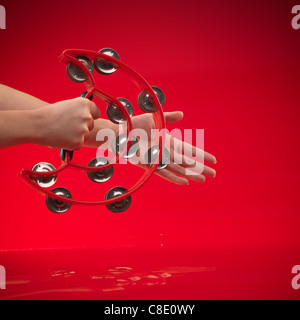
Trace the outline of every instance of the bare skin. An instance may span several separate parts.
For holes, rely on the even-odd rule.
[[[53,104],[48,103],[26,94],[3,85],[0,85],[0,148],[24,144],[33,144],[69,150],[75,150],[85,147],[91,147],[98,148],[103,142],[96,140],[97,132],[102,129],[111,129],[118,135],[119,127],[108,120],[103,119],[99,119],[101,115],[99,110],[95,103],[83,98],[78,98],[60,102]],[[189,179],[201,183],[205,181],[205,176],[211,177],[215,177],[216,173],[214,169],[210,168],[207,164],[216,164],[216,158],[212,155],[206,152],[197,152],[197,148],[192,146],[189,150],[190,155],[183,151],[188,149],[188,144],[178,140],[168,134],[167,137],[170,141],[171,163],[167,168],[155,174],[173,183],[181,185],[189,185]],[[141,128],[146,131],[150,137],[151,129],[155,128],[152,115],[148,114],[132,117],[133,129]],[[196,161],[203,160],[207,163],[204,167],[204,170],[195,175],[188,175],[186,169],[191,167],[185,159],[183,154],[193,157]],[[166,124],[178,122],[183,118],[183,113],[179,111],[177,112],[168,112],[164,113]],[[149,145],[149,141],[140,139],[140,150],[147,149]],[[182,145],[182,154],[177,152],[175,147],[178,143]],[[178,156],[183,160],[181,164],[178,164]],[[139,166],[144,167],[142,164],[136,164]]]
[[[195,168],[195,163],[187,162],[185,158],[187,156],[191,157],[196,161],[204,161],[210,164],[216,164],[216,158],[212,155],[186,143],[175,138],[168,134],[166,136],[166,144],[170,146],[170,152],[171,160],[166,169],[156,172],[157,175],[173,183],[180,185],[188,185],[190,180],[201,183],[205,182],[205,176],[213,178],[216,176],[216,171],[208,166],[206,165],[198,171],[197,166]],[[141,128],[147,132],[147,136],[151,138],[151,130],[156,128],[151,114],[146,114],[138,116],[132,118],[133,128]],[[166,112],[164,113],[166,124],[175,123],[181,121],[184,115],[180,110],[176,112]],[[151,145],[151,140],[139,139],[140,149],[143,154],[146,152]],[[189,168],[199,173],[199,174],[190,175],[186,169],[190,169]],[[177,153],[177,146],[181,144],[181,153]],[[144,165],[138,164],[140,167],[147,168]]]

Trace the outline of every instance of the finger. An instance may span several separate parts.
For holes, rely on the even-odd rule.
[[[183,167],[179,165],[173,164],[171,164],[165,169],[173,173],[182,177],[184,177],[194,181],[202,183],[206,180],[204,176],[200,174],[199,173],[195,175],[196,174],[189,175],[189,170],[187,170]]]
[[[199,160],[203,160],[213,164],[214,164],[218,163],[215,157],[209,153],[202,150],[188,143],[181,141],[176,138],[172,137],[171,141],[171,145],[175,151],[176,152],[180,154],[182,154],[188,157],[193,157],[198,159]]]
[[[90,103],[90,112],[94,120],[96,120],[100,118],[101,114],[100,110],[99,109],[95,103],[91,102]]]
[[[156,174],[161,177],[168,181],[178,185],[189,185],[189,181],[187,179],[177,176],[171,172],[166,170],[161,170],[163,171],[157,171]]]
[[[90,135],[90,131],[88,125],[87,123],[84,129],[83,136],[83,141],[82,145],[88,140]]]
[[[182,120],[183,116],[184,116],[183,112],[179,111],[175,111],[177,112],[165,112],[164,114],[165,120],[167,124],[171,123],[180,122],[178,121]]]
[[[87,121],[87,125],[90,132],[91,131],[94,129],[95,125],[94,126],[94,121],[95,120],[91,119]]]
[[[207,152],[204,152],[204,160],[210,163],[215,164],[217,163],[217,161],[215,157],[216,156],[214,156],[211,154]]]
[[[216,176],[216,171],[213,169],[207,166],[201,164],[200,166],[198,161],[195,168],[190,169],[184,169],[186,170],[186,174],[187,176],[191,176],[201,174],[203,174],[211,178],[215,178]]]
[[[196,165],[196,160],[192,158],[190,158],[184,155],[180,154],[179,154],[175,152],[173,156],[173,162],[176,164],[182,165],[183,167],[188,168],[194,168]]]
[[[216,176],[216,171],[213,169],[207,166],[204,166],[203,174],[211,178],[215,178]]]
[[[174,163],[178,165],[180,165],[185,168],[189,168],[193,170],[192,171],[209,176],[209,177],[214,178],[216,177],[216,171],[200,162],[199,162],[194,159],[189,158],[182,155],[176,154],[174,154]]]

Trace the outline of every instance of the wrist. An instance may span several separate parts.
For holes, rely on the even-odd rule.
[[[31,115],[29,115],[31,120],[30,128],[31,127],[29,140],[30,139],[32,141],[28,142],[30,143],[43,146],[46,145],[45,140],[45,136],[46,136],[45,132],[47,127],[46,119],[44,108],[38,108],[40,109],[30,110],[26,111]]]

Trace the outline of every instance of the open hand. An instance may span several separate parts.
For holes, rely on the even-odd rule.
[[[170,164],[163,170],[155,172],[157,175],[173,183],[180,185],[188,185],[190,180],[202,183],[205,182],[205,176],[213,178],[216,176],[216,171],[207,165],[197,165],[204,161],[210,164],[214,164],[217,162],[214,156],[187,143],[177,139],[167,133],[166,138],[166,145],[170,145]],[[151,145],[151,130],[155,128],[153,117],[151,114],[144,114],[132,118],[133,128],[136,129],[142,129],[146,131],[148,138],[138,137],[140,148],[140,153],[145,154]],[[183,119],[183,113],[179,111],[180,112],[168,112],[164,113],[166,123],[176,123]],[[137,165],[144,168],[147,168],[145,164],[139,163]],[[129,160],[135,164],[137,163],[135,157]],[[191,164],[190,158],[196,160]],[[179,148],[182,153],[177,153]],[[193,174],[190,173],[192,169]]]

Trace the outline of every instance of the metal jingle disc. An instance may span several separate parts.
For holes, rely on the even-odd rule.
[[[121,153],[123,152],[124,148],[128,147],[127,146],[127,135],[125,134],[120,134],[112,143],[112,151],[114,154],[116,156]],[[132,140],[131,144],[127,153],[124,157],[124,159],[128,159],[132,158],[136,155],[139,150],[139,142],[135,136],[132,136]]]
[[[107,115],[110,121],[111,121],[116,124],[121,124],[126,123],[126,119],[119,110],[118,107],[113,104],[109,104],[107,108]],[[133,106],[130,101],[124,98],[118,98],[118,99],[124,106],[128,112],[131,118],[133,115],[133,111],[134,113]]]
[[[152,113],[156,111],[157,111],[157,109],[149,93],[145,90],[143,90],[139,95],[138,100],[138,104],[142,111],[146,112],[147,113]],[[165,96],[163,92],[160,88],[153,86],[152,88],[156,95],[162,107],[164,106],[166,100]]]
[[[108,204],[106,205],[107,209],[114,213],[118,213],[126,211],[130,206],[132,201],[132,197],[130,196],[127,197],[114,203]],[[110,190],[109,190],[105,196],[105,200],[110,200],[114,198],[118,197],[126,193],[128,190],[122,187],[116,187]]]
[[[102,59],[98,58],[96,58],[94,62],[94,66],[97,72],[103,75],[109,75],[117,71],[117,69],[110,63]],[[103,48],[105,49],[101,49],[99,52],[112,57],[116,59],[120,60],[120,57],[118,53],[114,50],[110,48]]]
[[[145,155],[145,160],[148,165],[151,166],[155,163],[156,160],[159,155],[160,149],[159,151],[159,146],[152,146]],[[164,169],[169,165],[171,160],[170,153],[165,147],[162,157],[162,158],[156,170],[159,171]]]
[[[88,76],[81,68],[74,64],[70,63],[69,63],[67,67],[67,74],[69,78],[73,81],[77,83],[81,83],[86,81],[87,79],[88,81]],[[88,58],[83,56],[77,56],[76,59],[78,60],[86,66],[93,75],[94,69],[94,65],[92,61]]]
[[[91,172],[87,172],[87,174],[90,180],[96,183],[103,183],[109,180],[113,175],[114,169],[115,168],[111,167],[104,170],[97,171]],[[90,167],[100,167],[109,164],[109,160],[103,157],[99,157],[94,159],[87,165]]]
[[[47,188],[53,186],[56,182],[58,177],[56,173],[55,175],[47,177],[36,177],[32,176],[31,179],[36,182],[39,186],[43,188]],[[41,162],[33,167],[32,170],[32,171],[41,172],[48,172],[55,171],[56,169],[52,164],[44,162]]]
[[[72,205],[68,203],[63,202],[50,197],[46,197],[46,205],[49,210],[55,213],[59,213],[58,214],[67,212],[71,207]],[[65,198],[72,199],[72,195],[71,194],[67,189],[60,187],[58,188],[56,188],[51,191],[52,193]]]

